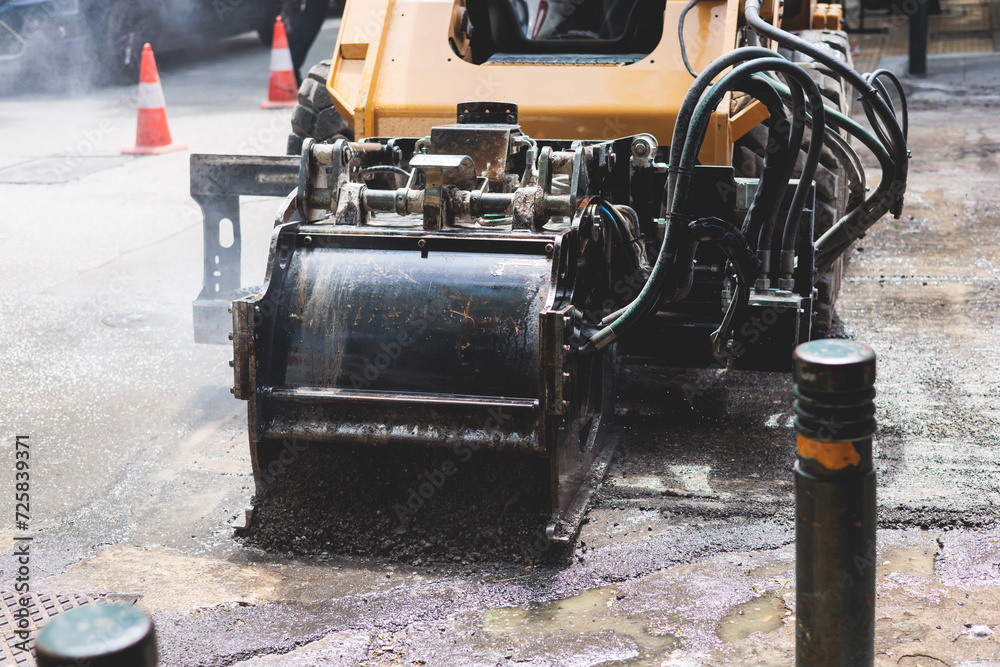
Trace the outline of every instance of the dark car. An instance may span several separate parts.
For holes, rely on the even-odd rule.
[[[270,44],[275,16],[280,13],[290,27],[301,11],[302,0],[0,0],[0,64],[33,67],[37,70],[54,70],[49,65],[57,59],[99,83],[131,83],[138,80],[139,61],[143,43],[150,42],[158,53],[180,49],[250,31],[256,31],[265,43]]]
[[[54,51],[69,51],[84,47],[89,35],[89,29],[80,11],[78,0],[0,0],[0,66],[9,66],[32,60]]]
[[[150,42],[158,53],[180,49],[250,31],[256,31],[269,43],[275,17],[284,5],[297,8],[299,1],[265,0],[81,0],[81,10],[90,29],[92,49],[105,80],[121,82],[137,81],[140,54],[144,43]]]

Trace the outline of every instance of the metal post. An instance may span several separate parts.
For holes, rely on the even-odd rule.
[[[804,344],[795,349],[795,420],[799,454],[794,468],[796,521],[796,667],[858,667],[874,665],[874,649],[876,502],[876,481],[872,455],[872,437],[875,428],[874,407],[875,354],[868,346],[846,340],[820,340]]]
[[[913,0],[916,6],[914,11],[909,18],[909,74],[914,75],[926,75],[927,67],[928,14],[928,7],[927,0]]]

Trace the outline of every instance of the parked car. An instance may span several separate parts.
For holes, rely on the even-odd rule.
[[[89,33],[89,29],[80,11],[78,0],[0,0],[0,66],[7,68],[35,60],[49,53],[59,52],[70,53],[85,46]]]
[[[100,83],[131,83],[137,81],[142,45],[149,41],[159,53],[180,49],[254,30],[266,44],[270,44],[275,16],[281,13],[288,27],[293,25],[302,8],[303,0],[0,0],[0,65],[34,67],[40,71],[53,69],[37,65],[59,59]]]

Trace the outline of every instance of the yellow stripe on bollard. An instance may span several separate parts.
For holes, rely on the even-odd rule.
[[[840,470],[852,465],[858,465],[860,461],[860,456],[853,442],[824,442],[813,440],[798,433],[797,438],[799,456],[815,460],[829,470]]]

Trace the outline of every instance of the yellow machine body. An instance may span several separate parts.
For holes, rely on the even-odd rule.
[[[354,127],[356,137],[423,136],[434,126],[454,122],[455,106],[469,100],[502,100],[518,104],[520,125],[525,133],[537,139],[609,139],[641,133],[651,134],[668,145],[680,105],[693,80],[683,64],[677,38],[677,27],[685,0],[666,1],[662,37],[653,51],[637,62],[625,65],[614,63],[561,64],[495,63],[474,64],[459,55],[465,37],[460,30],[466,0],[348,0],[332,61],[328,90],[339,113]],[[741,0],[705,0],[689,11],[684,28],[688,58],[696,71],[737,46]],[[757,102],[731,116],[728,95],[715,115],[699,157],[703,164],[730,165],[733,143],[767,117],[767,111]],[[779,0],[769,0],[764,9],[765,18],[779,14]]]

